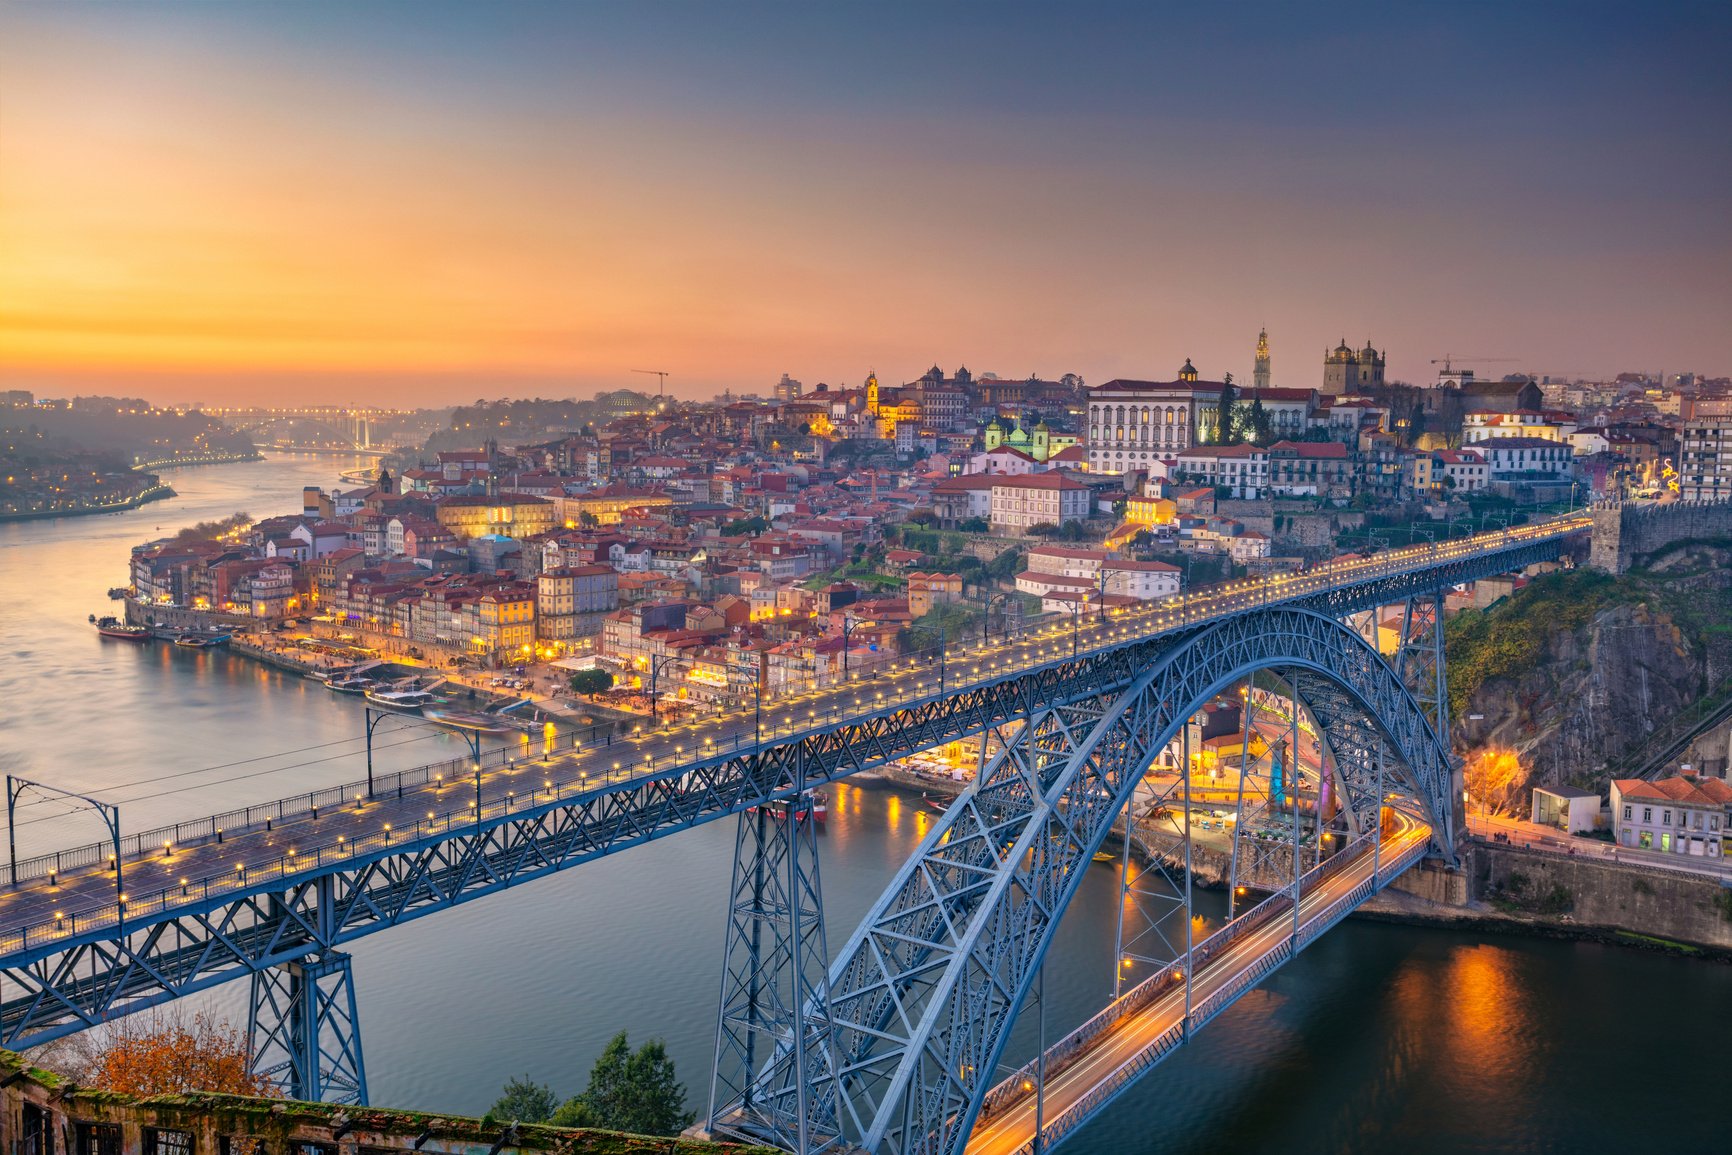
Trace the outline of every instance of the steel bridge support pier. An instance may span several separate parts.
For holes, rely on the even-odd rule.
[[[1445,613],[1445,593],[1440,592],[1408,598],[1404,606],[1400,650],[1397,656],[1396,669],[1431,722],[1444,749],[1451,749],[1444,629]],[[1464,764],[1452,755],[1452,807],[1457,837],[1466,836]]]
[[[350,955],[327,950],[320,954],[253,972],[248,1031],[254,1073],[270,1079],[291,1099],[367,1105],[368,1098]]]
[[[820,1150],[837,1136],[833,1112],[809,1093],[819,1075],[829,1076],[833,1051],[827,1008],[829,958],[824,930],[815,819],[799,802],[775,802],[740,814],[730,898],[714,1070],[706,1129],[711,1134],[803,1153]]]

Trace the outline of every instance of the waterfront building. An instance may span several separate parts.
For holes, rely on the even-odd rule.
[[[1722,857],[1728,816],[1732,813],[1732,788],[1722,779],[1682,775],[1662,780],[1618,779],[1611,783],[1611,802],[1615,838],[1619,846],[1692,856]]]
[[[606,615],[615,611],[619,604],[619,575],[608,565],[593,564],[545,569],[538,575],[536,587],[536,618],[538,639],[545,643],[565,646],[576,639],[597,634]]]

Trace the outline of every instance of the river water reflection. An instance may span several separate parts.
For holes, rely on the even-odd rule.
[[[1350,921],[1338,927],[1139,1083],[1066,1147],[1077,1152],[1581,1152],[1648,1145],[1657,1134],[1685,1150],[1725,1150],[1723,1035],[1732,1022],[1732,970],[1591,945],[1474,936]],[[303,484],[331,485],[347,460],[294,458],[168,473],[181,498],[121,514],[0,526],[0,762],[4,769],[122,801],[123,822],[133,830],[360,777],[361,704],[231,655],[100,641],[85,618],[108,610],[105,589],[123,583],[129,545],[241,509],[259,516],[295,507]],[[508,1075],[526,1073],[570,1094],[613,1030],[665,1037],[697,1107],[707,1092],[733,826],[719,822],[362,940],[352,946],[373,1101],[385,1104],[480,1113]],[[841,784],[821,845],[830,943],[839,946],[932,820],[917,798]],[[1049,1033],[1055,1036],[1097,1010],[1110,990],[1115,890],[1110,866],[1091,868],[1048,965]],[[98,820],[43,803],[21,812],[20,849],[96,840]],[[379,756],[385,769],[456,755],[459,739],[405,734]],[[234,984],[189,1002],[244,1022],[244,985]],[[1033,1016],[1013,1032],[1010,1063],[1033,1053]]]

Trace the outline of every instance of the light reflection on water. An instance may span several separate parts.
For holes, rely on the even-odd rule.
[[[1732,982],[1724,968],[1585,945],[1495,938],[1349,922],[1335,929],[1138,1084],[1065,1148],[1076,1152],[1519,1152],[1647,1145],[1646,1119],[1665,1119],[1668,1139],[1696,1149],[1722,1149],[1724,1136],[1708,1107],[1721,1097],[1719,1041],[1711,1030],[1669,1031],[1649,1077],[1618,1079],[1616,1103],[1604,1091],[1610,1073],[1628,1072],[1632,1046],[1660,1047],[1620,1031],[1609,1015],[1632,992],[1652,1023],[1732,1023]],[[122,807],[128,830],[360,777],[360,703],[225,653],[100,642],[84,618],[108,610],[103,590],[122,583],[128,545],[242,508],[257,515],[294,507],[303,484],[330,484],[343,464],[330,458],[184,471],[170,478],[185,497],[128,514],[0,526],[0,752],[4,768],[123,798],[158,792]],[[353,943],[370,1081],[376,1103],[480,1113],[508,1075],[526,1073],[570,1094],[613,1030],[665,1037],[696,1105],[706,1097],[734,827],[719,821]],[[830,946],[840,946],[935,817],[919,797],[837,783],[821,848]],[[1118,889],[1113,864],[1089,868],[1048,963],[1049,1039],[1089,1017],[1111,992]],[[408,734],[379,755],[384,770],[460,754],[461,738]],[[188,1002],[245,1021],[244,985],[232,985]],[[96,839],[101,827],[90,817],[55,822],[48,835],[56,844]],[[1034,1015],[1014,1027],[1007,1064],[1033,1054]],[[1199,939],[1224,915],[1222,895],[1201,893]],[[22,846],[42,837],[45,824],[20,830]]]

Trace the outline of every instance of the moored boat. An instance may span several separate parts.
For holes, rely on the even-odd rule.
[[[366,689],[365,696],[367,701],[381,707],[409,713],[418,713],[425,706],[433,702],[434,698],[431,693],[421,690],[396,690],[380,688]]]
[[[827,810],[828,794],[823,791],[807,791],[799,796],[798,802],[794,808],[794,816],[797,821],[812,820],[821,825],[827,820]],[[770,811],[771,816],[779,819],[787,817],[788,809],[784,806],[773,806]],[[748,807],[748,813],[755,813],[759,810],[758,806]]]
[[[92,619],[99,634],[106,638],[131,641],[146,641],[151,639],[152,631],[146,626],[129,624],[109,615],[96,620],[93,615]]]
[[[174,644],[181,647],[199,649],[217,647],[227,644],[232,636],[224,632],[212,634],[184,634],[174,638]]]
[[[461,711],[443,707],[425,706],[422,710],[422,715],[430,720],[455,728],[486,733],[505,733],[512,728],[496,715]]]
[[[376,685],[372,680],[362,677],[350,676],[346,677],[334,678],[327,682],[328,688],[335,692],[347,694],[365,694]]]

